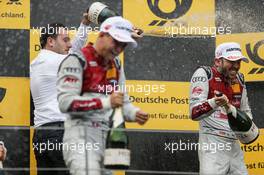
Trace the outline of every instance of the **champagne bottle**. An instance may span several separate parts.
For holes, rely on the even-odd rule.
[[[229,126],[235,133],[240,142],[244,144],[248,144],[252,143],[258,138],[259,134],[259,129],[246,113],[238,109],[231,105],[230,106],[226,105],[224,106],[227,112]],[[219,97],[223,95],[221,92],[217,92],[215,96]]]
[[[235,133],[240,142],[244,144],[248,144],[252,143],[258,138],[259,134],[259,130],[257,126],[255,124],[248,116],[246,113],[240,110],[233,107],[234,108],[233,111],[236,110],[236,115],[232,114],[235,112],[230,112],[227,114],[228,118],[228,122],[230,127]]]
[[[104,164],[106,168],[115,169],[128,169],[130,165],[130,151],[128,148],[128,138],[125,132],[121,130],[119,130],[125,128],[125,124],[122,112],[122,108],[120,107],[115,109],[113,117],[113,124],[112,129],[108,134],[106,142],[105,156],[104,160]]]
[[[90,21],[96,24],[100,24],[105,20],[110,17],[116,16],[120,16],[118,14],[111,9],[106,5],[100,2],[95,2],[87,9],[89,10],[87,10]]]
[[[247,114],[243,112],[238,109],[235,110],[237,110],[236,114],[237,112],[237,117],[234,117],[231,112],[227,114],[228,118],[229,125],[230,127],[233,131],[237,131],[240,132],[238,131],[244,132],[248,131],[250,129],[252,125],[252,120],[246,115]]]

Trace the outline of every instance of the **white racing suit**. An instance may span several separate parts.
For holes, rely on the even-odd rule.
[[[92,44],[89,44],[82,49],[81,53],[70,54],[61,64],[58,74],[58,82],[57,82],[59,106],[61,111],[68,114],[67,119],[65,122],[64,147],[67,145],[75,145],[75,149],[69,148],[64,148],[64,157],[66,164],[70,169],[70,172],[75,175],[85,175],[87,170],[89,175],[95,175],[108,174],[108,171],[101,171],[103,160],[107,131],[109,128],[109,118],[113,112],[110,101],[110,94],[120,86],[125,86],[125,76],[118,57],[104,65],[103,58],[97,54]],[[127,94],[125,93],[123,109],[123,113],[126,121],[134,121],[136,113],[139,109],[133,106],[130,102]]]
[[[213,98],[215,90],[219,91],[226,95],[233,106],[247,113],[248,116],[252,119],[251,110],[248,103],[247,92],[244,82],[243,75],[239,73],[237,74],[236,83],[232,85],[226,84],[225,78],[219,73],[215,67],[201,67],[196,70],[191,79],[190,96],[190,112],[192,120],[199,120],[199,125],[200,129],[199,136],[199,145],[202,146],[198,149],[200,165],[200,175],[209,174],[207,175],[215,174],[213,175],[219,174],[223,175],[227,174],[240,175],[244,175],[248,174],[244,162],[244,155],[240,147],[239,141],[237,139],[234,132],[230,129],[226,112],[222,107],[217,106]],[[207,145],[207,147],[203,146]]]

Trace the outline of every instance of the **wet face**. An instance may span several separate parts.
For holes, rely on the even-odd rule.
[[[53,51],[60,54],[64,54],[64,55],[68,54],[69,50],[72,46],[70,40],[69,34],[67,33],[69,33],[66,29],[62,28],[60,28],[59,33],[56,38],[51,38],[51,36],[48,40],[50,44],[52,51]]]
[[[241,60],[234,61],[230,61],[226,59],[223,58],[223,59],[218,60],[220,61],[219,70],[226,78],[230,79],[234,79],[240,68],[241,62]]]
[[[109,60],[113,59],[117,56],[122,52],[123,52],[125,48],[127,45],[127,43],[120,42],[114,39],[113,37],[106,33],[104,33],[102,37],[102,47],[101,54],[105,59]]]

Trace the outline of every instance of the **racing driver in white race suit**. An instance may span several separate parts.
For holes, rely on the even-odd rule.
[[[229,105],[229,110],[236,110],[235,108],[245,112],[252,120],[252,114],[248,102],[246,87],[244,83],[243,75],[239,72],[241,60],[247,62],[249,60],[242,55],[239,43],[229,42],[218,45],[215,52],[214,66],[210,67],[202,66],[195,71],[191,79],[190,96],[190,112],[192,120],[199,121],[200,128],[199,137],[199,144],[200,146],[207,144],[209,149],[204,149],[200,147],[198,151],[200,166],[200,175],[208,174],[213,175],[219,174],[224,175],[228,174],[239,175],[244,175],[248,174],[244,162],[244,155],[240,147],[239,142],[234,133],[229,127],[227,113],[223,106]],[[224,94],[220,97],[216,97],[217,91]],[[214,145],[216,149],[210,149],[210,145]]]
[[[115,91],[117,86],[125,87],[125,78],[123,69],[117,56],[123,51],[128,44],[135,46],[137,45],[136,41],[132,38],[134,29],[130,22],[121,17],[110,17],[103,22],[100,28],[100,32],[95,44],[90,43],[79,52],[69,55],[61,64],[58,74],[58,100],[61,111],[70,114],[65,122],[64,145],[69,144],[89,144],[84,147],[87,150],[69,149],[64,149],[63,151],[66,164],[70,169],[71,174],[76,175],[85,175],[87,170],[89,175],[101,175],[101,171],[107,132],[109,128],[109,119],[112,114],[114,109],[118,107],[122,107],[124,116],[126,121],[133,121],[143,125],[147,120],[148,114],[142,111],[131,104],[127,94]],[[104,171],[104,174],[109,174],[109,171]]]

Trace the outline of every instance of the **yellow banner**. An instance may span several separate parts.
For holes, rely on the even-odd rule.
[[[250,175],[264,174],[264,129],[262,129],[261,128],[259,137],[254,143],[247,145],[242,145],[241,143],[241,148],[244,152],[245,157],[245,161],[248,171]]]
[[[127,80],[126,91],[130,94],[130,99],[134,105],[140,107],[144,111],[149,113],[149,120],[144,126],[140,126],[137,124],[131,123],[127,123],[128,128],[156,129],[175,130],[198,130],[198,122],[192,121],[189,117],[189,82],[170,82],[148,81],[137,81]]]
[[[175,37],[178,35],[214,35],[218,32],[215,31],[218,30],[215,26],[215,2],[211,0],[150,0],[123,0],[123,16],[128,19],[136,26],[141,28],[145,31],[146,35],[165,36]],[[227,33],[229,31],[223,31]],[[225,28],[224,30],[229,30]]]
[[[264,81],[264,37],[263,39],[264,33],[243,33],[245,34],[241,34],[221,35],[217,35],[216,40],[216,45],[218,45],[224,42],[236,42],[240,44],[241,46],[242,52],[245,57],[249,58],[250,62],[246,63],[242,62],[240,71],[244,74],[246,82],[247,81]]]
[[[4,77],[0,77],[0,125],[11,126],[29,126],[30,124],[30,100],[29,79],[27,78],[22,78]]]
[[[30,0],[1,0],[0,3],[0,28],[9,29],[29,29],[30,27]]]

